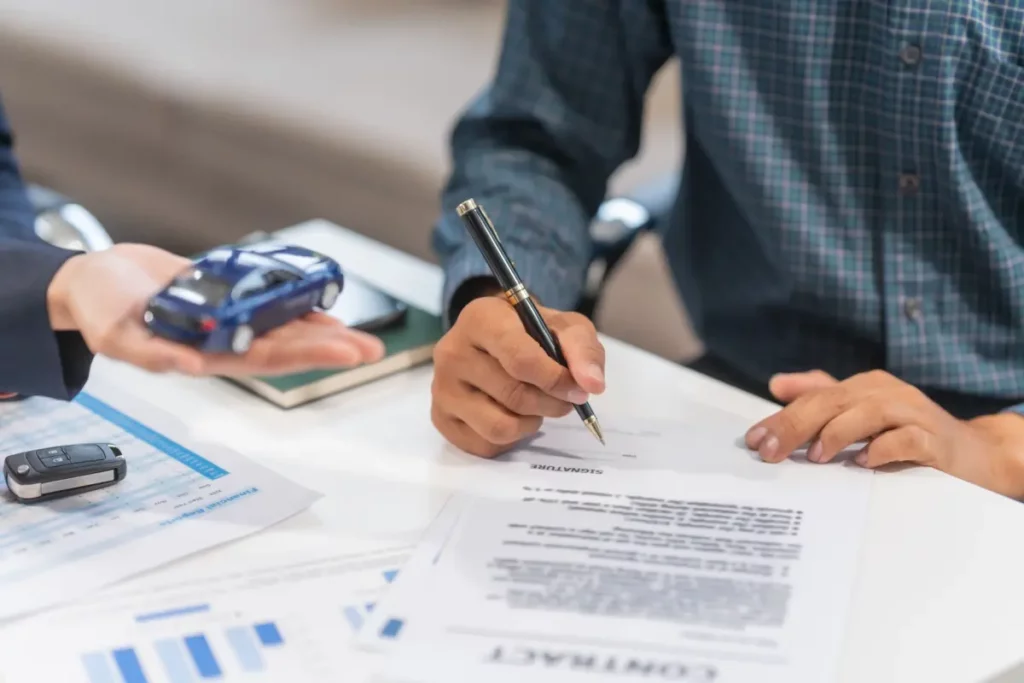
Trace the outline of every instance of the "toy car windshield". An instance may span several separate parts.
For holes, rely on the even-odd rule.
[[[200,305],[207,305],[216,306],[223,302],[232,290],[230,284],[206,271],[193,266],[175,278],[167,290],[168,295]]]

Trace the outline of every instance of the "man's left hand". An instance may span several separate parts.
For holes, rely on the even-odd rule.
[[[908,462],[929,466],[988,489],[1016,499],[1024,498],[1024,417],[1013,413],[985,416],[971,420],[961,420],[948,413],[915,387],[883,371],[871,371],[840,382],[820,370],[806,373],[778,375],[772,379],[770,390],[786,407],[753,426],[746,435],[747,446],[758,451],[764,461],[780,462],[806,444],[808,460],[818,463],[828,463],[840,453],[859,442],[868,444],[854,457],[857,464],[871,469],[894,462]]]

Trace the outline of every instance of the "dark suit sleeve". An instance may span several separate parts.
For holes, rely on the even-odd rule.
[[[81,389],[87,380],[93,356],[78,332],[54,332],[50,327],[46,293],[54,274],[66,261],[77,253],[51,246],[34,234],[34,213],[29,203],[13,152],[11,135],[0,103],[0,393],[15,393],[25,396],[44,396],[61,399],[72,399]]]

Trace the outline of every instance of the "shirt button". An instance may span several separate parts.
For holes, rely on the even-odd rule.
[[[902,195],[909,196],[916,194],[919,188],[920,181],[918,176],[915,174],[905,173],[900,175],[899,180],[899,190]]]
[[[900,52],[900,60],[906,65],[911,67],[916,66],[920,63],[922,56],[922,52],[920,47],[916,45],[911,44],[903,47]]]
[[[919,298],[907,298],[904,303],[904,313],[908,319],[914,322],[920,322],[923,318],[923,312],[922,303]]]

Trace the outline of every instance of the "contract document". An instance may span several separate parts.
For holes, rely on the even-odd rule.
[[[497,463],[527,463],[534,469],[571,473],[583,469],[667,469],[690,474],[706,474],[761,481],[802,479],[810,473],[820,482],[821,470],[788,467],[776,468],[764,466],[756,454],[748,451],[743,444],[743,437],[752,422],[721,410],[685,401],[678,406],[680,418],[671,420],[609,415],[601,418],[606,445],[596,441],[575,414],[557,420],[546,420],[539,431],[493,461]],[[806,449],[799,449],[792,459],[806,465]]]
[[[756,461],[724,435],[715,448],[713,434],[675,444],[676,459],[703,463],[688,473],[590,467],[532,470],[485,491],[457,493],[450,499],[358,636],[359,647],[388,656],[376,680],[415,683],[487,681],[599,681],[660,680],[729,683],[821,683],[834,680],[865,518],[872,473],[847,462],[824,466],[797,460],[771,465]],[[708,452],[693,452],[696,441]]]

